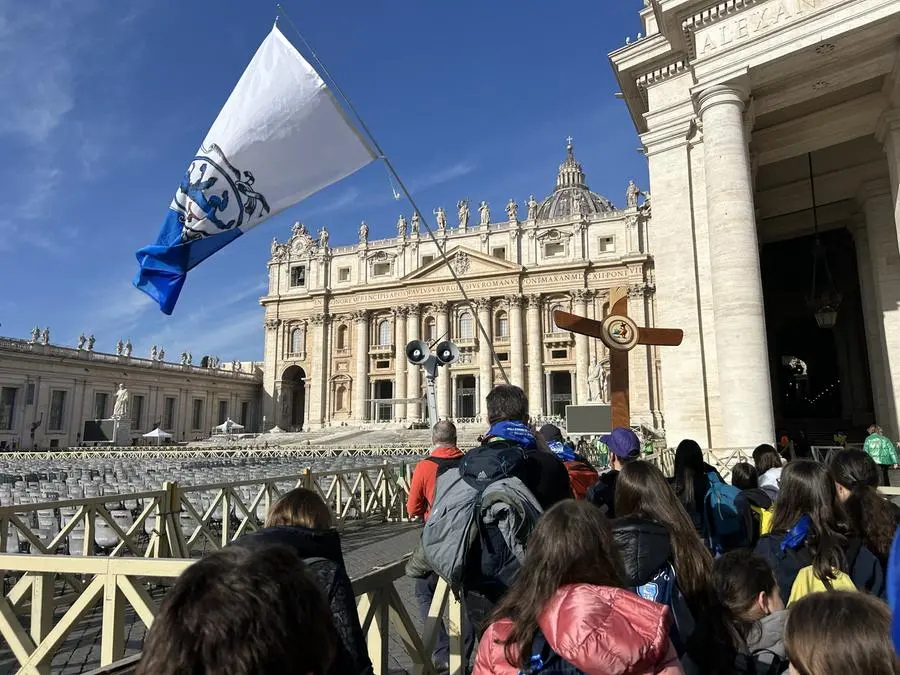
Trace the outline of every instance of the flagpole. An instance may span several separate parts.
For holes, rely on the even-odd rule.
[[[351,101],[320,59],[312,46],[290,17],[281,3],[275,3],[279,12],[297,35],[324,76],[328,79],[335,92],[342,100],[375,150],[378,158],[382,160],[391,175],[423,224],[431,240],[436,246],[442,260],[450,272],[464,299],[469,305],[483,341],[488,347],[493,362],[498,368],[505,383],[510,384],[506,370],[498,358],[492,342],[474,304],[467,294],[456,272],[446,255],[444,248],[438,240],[424,215],[418,207],[414,199],[388,157],[381,148],[373,134]]]

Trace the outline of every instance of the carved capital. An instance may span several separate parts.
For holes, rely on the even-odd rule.
[[[542,305],[541,295],[534,294],[527,296],[527,305],[529,309],[540,309]]]
[[[473,299],[473,302],[475,306],[477,311],[490,311],[492,303],[490,298],[481,297]]]
[[[627,292],[628,298],[643,298],[652,292],[653,286],[645,282],[639,282],[628,286]]]
[[[572,297],[575,302],[586,302],[593,298],[593,292],[587,289],[577,289],[571,292]]]
[[[412,304],[405,307],[408,317],[418,317],[421,313],[421,307],[417,304]]]
[[[393,315],[398,318],[406,318],[409,309],[405,306],[399,306],[391,310]]]
[[[281,320],[276,318],[269,318],[265,320],[265,325],[268,330],[275,330],[281,325]]]
[[[441,313],[445,313],[449,306],[448,302],[443,300],[432,303],[432,306],[435,312]]]
[[[318,313],[310,316],[308,321],[314,326],[321,326],[325,323],[327,316],[323,313]]]
[[[367,323],[368,317],[368,312],[365,310],[358,310],[351,312],[350,317],[356,324],[363,324]]]
[[[525,297],[521,295],[517,294],[512,294],[504,297],[504,299],[510,309],[514,308],[521,309],[525,301]]]

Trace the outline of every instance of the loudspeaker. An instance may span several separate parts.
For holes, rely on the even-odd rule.
[[[420,340],[413,340],[408,343],[405,349],[407,358],[410,363],[414,365],[421,365],[426,362],[430,355],[430,350],[427,344]]]
[[[444,366],[452,364],[459,360],[460,352],[458,347],[453,343],[449,341],[445,341],[438,344],[435,351],[437,359],[440,365]]]

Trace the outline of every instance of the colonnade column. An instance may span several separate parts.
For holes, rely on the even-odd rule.
[[[528,396],[531,415],[535,416],[543,413],[542,387],[542,375],[543,335],[541,327],[541,299],[539,295],[528,295],[527,300],[526,327],[525,331],[528,360]]]
[[[507,298],[509,310],[509,329],[510,341],[509,374],[511,383],[525,389],[523,341],[522,306],[523,298],[519,295],[512,295]]]
[[[395,321],[394,358],[395,372],[393,397],[398,400],[405,399],[407,387],[406,374],[407,361],[405,353],[405,349],[407,330],[407,307],[397,307],[393,312]],[[406,420],[406,402],[393,404],[393,420]]]
[[[702,118],[711,270],[721,408],[723,442],[728,447],[754,446],[763,442],[772,442],[775,437],[767,342],[751,169],[744,123],[744,91],[718,84],[699,95],[699,110]]]
[[[478,315],[478,319],[486,334],[486,339],[479,328],[476,336],[479,342],[478,357],[480,385],[479,408],[479,414],[483,421],[487,421],[487,413],[486,398],[493,386],[493,365],[491,355],[492,326],[491,311],[491,298],[478,298],[474,300]]]
[[[421,330],[421,316],[419,306],[414,304],[407,307],[407,317],[406,324],[407,330],[406,343],[413,340],[422,339]],[[412,365],[407,362],[406,394],[409,399],[420,399],[422,391],[421,386],[421,367]],[[412,403],[407,404],[407,420],[411,421],[419,419],[422,415],[420,403]],[[399,347],[403,358],[406,362],[405,344]]]
[[[328,351],[326,336],[325,323],[328,317],[323,313],[310,316],[310,322],[312,329],[310,338],[309,353],[310,372],[308,375],[311,381],[309,395],[309,415],[306,419],[310,428],[321,428],[324,420],[324,407],[326,400],[325,389],[326,383],[325,378],[326,362]]]
[[[576,374],[574,392],[575,396],[573,403],[580,405],[587,403],[589,399],[588,383],[589,353],[589,338],[584,335],[575,333]],[[574,312],[580,316],[587,316],[587,299],[593,295],[585,289],[577,289],[572,294],[574,302]]]
[[[365,422],[367,418],[368,376],[368,331],[368,319],[366,310],[359,310],[352,314],[356,339],[355,354],[356,365],[353,389],[353,419],[359,423]]]
[[[448,418],[451,414],[450,387],[451,367],[441,367],[436,384],[436,402],[437,414],[439,418]],[[449,304],[445,300],[434,303],[436,323],[436,336],[442,340],[449,339],[449,318],[448,314]]]
[[[629,353],[628,363],[629,369],[629,397],[631,421],[633,425],[642,423],[652,428],[654,423],[651,411],[650,380],[650,370],[649,365],[652,348],[648,346],[638,346]],[[632,284],[628,288],[628,314],[638,326],[651,326],[647,312],[648,286],[645,280]]]
[[[899,256],[897,231],[894,221],[892,196],[889,185],[882,180],[864,184],[859,199],[863,206],[867,224],[870,259],[869,264],[873,277],[878,319],[881,323],[880,347],[883,371],[885,379],[885,399],[883,410],[886,418],[876,420],[892,438],[900,432],[898,413],[900,409],[900,309],[900,266],[895,263]]]

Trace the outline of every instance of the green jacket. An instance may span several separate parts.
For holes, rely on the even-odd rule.
[[[864,449],[877,464],[884,465],[893,465],[898,463],[896,448],[893,442],[885,436],[880,434],[872,434],[865,440]]]

